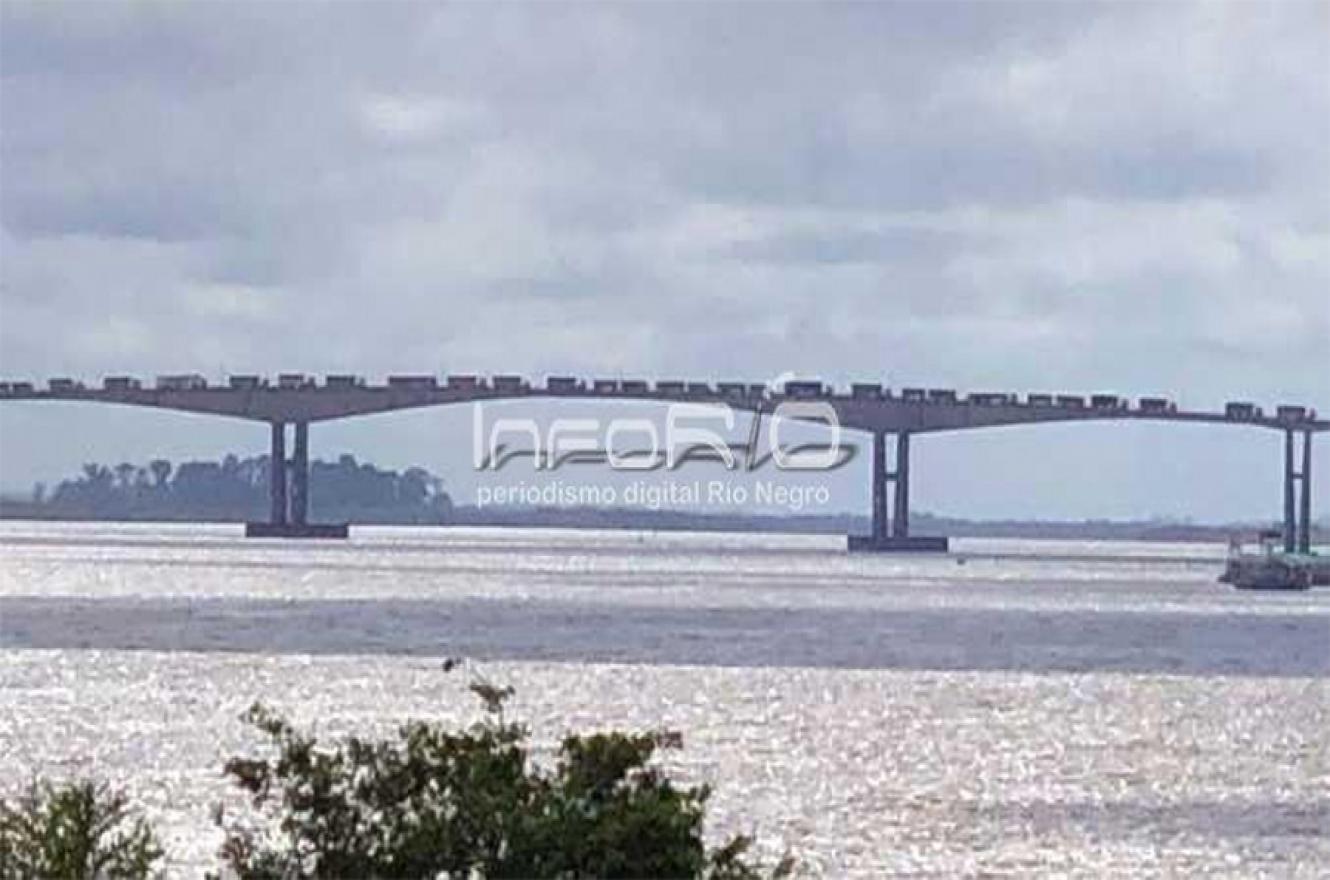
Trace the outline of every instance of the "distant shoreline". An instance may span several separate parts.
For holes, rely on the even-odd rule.
[[[860,534],[869,531],[868,517],[847,514],[786,516],[754,514],[709,514],[684,511],[656,511],[640,509],[550,508],[510,508],[481,510],[470,506],[455,506],[447,522],[430,522],[379,516],[351,519],[352,525],[415,525],[445,528],[452,526],[482,526],[516,528],[568,528],[716,532],[811,534]],[[1059,540],[1127,540],[1165,542],[1224,543],[1236,537],[1251,541],[1259,531],[1272,525],[1257,523],[1203,524],[1145,521],[1089,520],[1085,521],[969,520],[915,514],[912,518],[912,532],[922,535]],[[109,516],[54,508],[25,501],[0,499],[0,521],[85,522],[242,523],[239,517],[155,513],[141,516]],[[1318,523],[1313,529],[1313,543],[1330,544],[1330,528]]]

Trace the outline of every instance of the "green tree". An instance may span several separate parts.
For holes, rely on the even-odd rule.
[[[702,836],[707,787],[679,788],[649,763],[658,748],[680,748],[681,738],[673,733],[608,733],[564,738],[552,771],[530,762],[525,727],[505,721],[502,707],[512,690],[479,683],[471,687],[487,706],[486,720],[458,733],[418,721],[402,727],[396,739],[374,742],[353,738],[338,746],[322,746],[258,703],[245,716],[272,741],[275,758],[233,758],[225,769],[248,794],[263,820],[256,826],[251,816],[230,824],[220,815],[227,836],[221,854],[229,869],[243,880],[359,876],[389,878],[423,877],[544,878],[612,877],[637,878],[711,877],[717,880],[746,880],[759,874],[744,858],[750,840],[739,836],[709,853]]]
[[[149,468],[153,476],[153,483],[156,488],[164,490],[167,485],[173,469],[173,465],[169,460],[161,459],[154,459],[149,464]]]
[[[116,486],[122,490],[128,490],[133,484],[133,478],[137,469],[134,464],[127,462],[123,462],[115,466],[114,470]]]
[[[99,880],[103,878],[138,880],[159,875],[156,866],[163,853],[147,821],[130,813],[124,795],[96,782],[80,781],[57,785],[47,782],[35,783],[15,801],[0,800],[0,880]]]

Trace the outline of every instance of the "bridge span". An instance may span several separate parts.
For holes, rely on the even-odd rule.
[[[819,381],[789,381],[778,387],[751,383],[549,377],[540,385],[519,376],[450,376],[442,381],[431,375],[398,375],[377,386],[353,375],[329,375],[320,383],[314,376],[282,373],[274,383],[260,376],[231,376],[225,385],[211,385],[199,374],[159,376],[151,387],[131,376],[106,377],[96,388],[69,378],[51,379],[42,386],[26,381],[0,381],[0,401],[82,401],[166,409],[264,422],[270,426],[271,462],[286,462],[270,474],[271,511],[268,522],[247,524],[247,535],[270,537],[346,536],[346,525],[308,522],[308,435],[310,423],[430,406],[530,398],[652,401],[664,403],[722,404],[762,416],[787,401],[818,401],[830,407],[842,427],[872,433],[872,533],[848,536],[853,551],[946,551],[947,538],[909,534],[910,443],[913,435],[1014,425],[1102,420],[1143,420],[1197,423],[1272,430],[1284,433],[1283,542],[1286,551],[1310,551],[1312,435],[1330,428],[1330,423],[1305,405],[1281,404],[1269,411],[1249,401],[1232,401],[1220,412],[1184,410],[1165,397],[1125,398],[1115,394],[969,392],[932,388],[889,389],[875,383],[856,383],[841,391]],[[293,426],[292,452],[287,457],[287,425]]]

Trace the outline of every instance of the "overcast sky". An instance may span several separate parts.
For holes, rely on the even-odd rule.
[[[1304,401],[1330,411],[1330,3],[683,5],[58,4],[4,2],[0,17],[0,373],[9,376],[257,372],[489,371],[768,379],[787,370],[837,380],[877,377],[892,385],[1166,393],[1193,407],[1220,407],[1227,398]],[[1264,517],[1279,511],[1279,437],[1261,432],[1127,424],[1015,429],[927,439],[918,444],[917,505],[955,515]],[[17,489],[76,470],[81,462],[264,450],[260,426],[92,406],[4,405],[0,410],[0,488]],[[315,454],[356,453],[390,465],[425,463],[466,496],[470,413],[434,411],[317,428]],[[1319,446],[1318,515],[1330,508],[1330,437]],[[853,509],[866,496],[848,483],[835,506]]]

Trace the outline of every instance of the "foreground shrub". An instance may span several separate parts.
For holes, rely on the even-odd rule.
[[[526,749],[527,729],[503,720],[503,703],[512,690],[472,685],[487,707],[487,720],[459,733],[421,722],[405,725],[394,740],[375,742],[352,738],[340,746],[324,747],[260,704],[251,708],[246,718],[269,737],[277,753],[273,759],[233,758],[225,769],[251,796],[259,822],[219,819],[227,833],[221,856],[239,878],[398,877],[570,878],[575,877],[667,878],[692,877],[738,880],[759,876],[743,857],[750,841],[740,836],[709,853],[701,837],[708,787],[679,788],[649,763],[656,749],[682,745],[677,734],[599,734],[564,738],[552,771],[533,766]]]
[[[0,880],[94,880],[98,877],[137,880],[157,875],[156,866],[163,853],[147,821],[131,814],[124,796],[102,784],[83,781],[61,785],[39,782],[14,801],[0,800]]]

